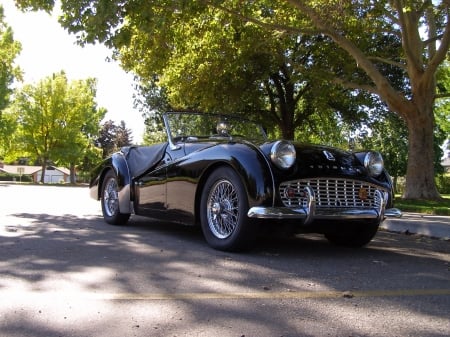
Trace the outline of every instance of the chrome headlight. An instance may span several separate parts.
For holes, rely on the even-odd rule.
[[[368,152],[365,156],[364,161],[364,165],[368,171],[370,176],[374,177],[379,176],[382,172],[384,168],[384,162],[382,156],[379,152]]]
[[[281,140],[274,143],[271,149],[270,156],[271,160],[275,166],[281,169],[287,169],[291,167],[295,163],[296,157],[296,151],[294,145],[287,141]]]

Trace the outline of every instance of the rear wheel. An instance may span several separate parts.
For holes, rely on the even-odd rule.
[[[332,243],[337,245],[349,247],[361,247],[367,245],[373,238],[376,234],[380,225],[380,221],[372,222],[364,222],[360,221],[349,225],[347,224],[341,229],[331,232],[325,233],[325,237]]]
[[[101,203],[103,216],[105,221],[110,224],[115,225],[125,225],[130,217],[130,213],[120,213],[119,202],[119,196],[118,192],[119,188],[117,177],[115,173],[110,169],[105,176],[103,181],[101,193]]]
[[[201,227],[206,240],[210,246],[218,250],[233,251],[248,249],[255,236],[255,228],[253,222],[246,216],[249,208],[247,194],[240,178],[234,170],[228,167],[221,167],[212,173],[207,180],[202,194],[200,211]]]

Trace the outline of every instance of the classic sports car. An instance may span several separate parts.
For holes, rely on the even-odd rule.
[[[239,250],[248,248],[264,224],[283,227],[287,224],[295,227],[297,232],[322,233],[331,243],[357,247],[369,243],[376,233],[381,222],[387,217],[400,217],[401,212],[393,207],[392,180],[384,168],[382,156],[377,152],[349,152],[330,147],[295,143],[286,140],[268,141],[263,127],[241,118],[201,113],[167,112],[163,117],[168,140],[163,143],[150,146],[133,146],[123,148],[106,160],[94,170],[90,186],[90,193],[93,198],[100,200],[104,219],[108,224],[119,225],[126,224],[132,213],[159,219],[201,226],[205,238],[209,245],[218,250]]]

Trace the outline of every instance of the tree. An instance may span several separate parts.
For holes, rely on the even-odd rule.
[[[120,58],[123,63],[132,62],[136,63],[135,71],[144,73],[159,69],[172,60],[170,55],[177,40],[177,31],[172,29],[163,30],[162,27],[187,27],[182,24],[193,17],[199,17],[211,8],[230,14],[246,22],[260,26],[273,33],[296,35],[325,36],[346,52],[353,62],[340,67],[330,68],[329,74],[333,76],[332,82],[345,88],[365,91],[381,98],[391,110],[404,120],[408,129],[408,156],[405,198],[416,199],[436,199],[440,197],[434,182],[434,118],[433,107],[436,96],[436,74],[438,67],[448,55],[450,40],[449,1],[418,1],[398,0],[345,2],[341,1],[294,0],[278,1],[259,0],[248,2],[234,0],[222,1],[210,0],[190,2],[180,1],[125,1],[92,0],[88,2],[64,1],[62,24],[72,32],[77,34],[83,43],[100,41],[113,48],[117,58],[131,46],[139,46],[139,54],[133,53],[132,59]],[[48,9],[54,2],[50,0],[17,0],[24,8],[35,6]],[[388,73],[383,71],[387,66],[403,71],[403,86],[397,87]],[[381,43],[383,37],[389,40],[398,40],[402,43],[395,50],[390,43],[370,44],[374,37]]]
[[[14,131],[16,126],[14,119],[11,114],[5,115],[3,112],[10,102],[11,95],[13,91],[11,87],[15,78],[20,79],[21,77],[20,69],[14,65],[14,61],[20,52],[21,48],[20,43],[14,40],[12,30],[4,21],[3,8],[0,4],[0,139],[3,139],[0,143],[0,159],[7,155],[6,154]]]
[[[59,136],[59,140],[54,152],[54,156],[53,160],[62,165],[68,166],[70,170],[70,182],[75,184],[76,180],[75,170],[77,165],[81,164],[84,157],[86,159],[98,156],[93,144],[98,134],[100,122],[106,113],[106,109],[97,107],[95,100],[96,94],[96,79],[89,78],[85,80],[75,80],[68,83],[68,87],[65,98],[66,104],[65,111],[70,111],[66,116],[65,124],[69,127],[64,127],[64,132]]]
[[[15,78],[21,79],[20,69],[14,65],[14,61],[21,51],[21,47],[20,43],[14,40],[12,29],[4,21],[3,7],[0,4],[0,124],[1,122],[1,112],[8,104],[13,90],[11,86]]]
[[[122,147],[131,145],[133,140],[132,141],[131,130],[127,128],[125,122],[121,121],[119,125],[116,125],[113,120],[109,120],[104,122],[100,130],[99,136],[96,141],[97,145],[102,148],[103,156],[104,158],[110,155],[118,150]]]
[[[118,126],[116,127],[115,134],[115,139],[116,147],[119,148],[126,146],[130,146],[133,142],[133,137],[131,136],[132,132],[131,130],[127,128],[125,122],[122,120]]]
[[[138,74],[143,84],[139,88],[148,88],[151,96],[160,94],[158,87],[162,89],[170,105],[180,109],[198,109],[202,111],[241,112],[263,121],[275,132],[279,129],[283,138],[290,139],[298,137],[305,141],[314,137],[311,129],[320,129],[324,122],[336,125],[338,120],[353,123],[363,114],[364,110],[359,108],[373,99],[368,94],[351,92],[331,85],[320,69],[324,66],[323,49],[336,49],[321,36],[296,36],[274,33],[213,8],[178,21],[170,11],[163,13],[164,21],[159,17],[136,30],[132,39],[123,47],[123,40],[118,38],[115,47],[124,67]],[[153,138],[158,134],[153,131],[158,114],[158,102],[152,99],[146,101],[150,108],[149,132]],[[148,41],[148,31],[152,31],[152,37],[156,36],[165,38],[166,51],[160,52],[160,39]],[[139,25],[136,19],[129,19],[134,24]],[[125,25],[122,30],[128,30]]]
[[[12,108],[17,117],[18,129],[15,138],[16,149],[14,154],[32,157],[42,164],[41,183],[44,183],[44,178],[46,167],[49,161],[56,162],[61,162],[70,166],[71,170],[72,182],[74,182],[74,172],[76,164],[82,160],[85,151],[89,146],[100,122],[106,110],[97,108],[95,101],[95,80],[91,79],[74,81],[69,83],[63,71],[43,79],[36,85],[26,84],[17,93]]]
[[[162,113],[173,109],[169,103],[165,88],[158,85],[158,81],[157,77],[155,77],[146,82],[137,80],[136,87],[136,93],[134,96],[134,105],[142,114],[145,119],[145,130],[143,142],[146,144],[156,143],[165,141],[167,136],[165,132],[162,117]]]
[[[438,67],[448,54],[450,39],[450,3],[443,1],[436,6],[430,1],[404,1],[400,0],[384,1],[359,7],[349,3],[341,7],[341,2],[317,6],[312,2],[289,0],[289,4],[306,14],[311,24],[324,34],[332,38],[335,43],[348,52],[370,80],[370,83],[358,83],[345,80],[341,82],[343,86],[361,88],[380,96],[393,112],[397,113],[406,123],[409,133],[408,162],[404,198],[417,199],[440,199],[434,180],[434,116],[433,109],[436,92],[436,74]],[[382,29],[388,34],[399,35],[402,39],[402,49],[390,59],[379,59],[375,53],[366,53],[363,47],[358,45],[357,35],[372,29]],[[402,92],[394,88],[387,77],[380,72],[377,67],[378,62],[394,64],[405,71],[405,81],[409,81],[410,91]],[[427,37],[421,37],[421,28],[426,28]]]
[[[428,1],[406,1],[398,0],[373,2],[311,1],[288,0],[283,2],[254,1],[251,6],[257,6],[266,15],[256,17],[248,13],[247,7],[241,6],[242,2],[229,1],[225,4],[218,1],[209,2],[212,6],[234,14],[266,28],[296,34],[322,34],[329,37],[355,61],[361,72],[345,71],[339,77],[335,77],[334,82],[351,89],[364,90],[380,97],[392,111],[399,115],[406,123],[409,134],[408,164],[406,177],[407,181],[404,197],[414,199],[440,199],[434,180],[434,164],[435,160],[434,141],[435,120],[433,110],[436,93],[436,71],[448,54],[450,40],[449,1],[436,2]],[[387,45],[389,49],[392,44],[379,44],[377,48],[368,48],[367,43],[372,36],[380,36],[401,38],[401,48],[384,53]],[[389,76],[380,69],[382,64],[392,66],[403,71],[404,85],[400,88],[396,87]]]
[[[443,134],[446,135],[446,139],[444,147],[446,143],[448,147],[447,150],[450,150],[450,97],[446,97],[446,93],[450,93],[450,62],[446,60],[439,69],[437,75],[437,88],[438,86],[437,99],[435,105],[436,122],[442,130]]]

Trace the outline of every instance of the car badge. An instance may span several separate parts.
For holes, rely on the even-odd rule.
[[[324,150],[323,153],[325,156],[327,160],[331,161],[335,161],[335,156],[334,158],[333,154],[326,150]]]
[[[358,197],[359,195],[360,200],[364,201],[368,199],[368,192],[365,188],[361,187],[358,192]]]

